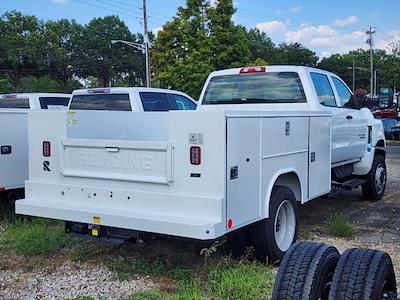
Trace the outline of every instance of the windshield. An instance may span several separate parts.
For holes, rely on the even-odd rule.
[[[299,103],[306,102],[306,100],[299,76],[294,72],[273,72],[269,73],[261,73],[243,74],[220,76],[211,78],[204,97],[203,104],[241,104],[264,103]]]
[[[119,111],[132,111],[131,107],[129,94],[86,94],[82,95],[74,95],[71,100],[70,109],[73,110],[96,110]]]

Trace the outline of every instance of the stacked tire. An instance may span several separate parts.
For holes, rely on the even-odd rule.
[[[391,258],[387,253],[377,250],[356,248],[347,250],[340,256],[336,248],[328,245],[308,242],[299,242],[292,246],[283,258],[279,269],[274,287],[272,299],[276,300],[311,299],[309,300],[326,299],[330,300],[365,299],[377,300],[384,299],[397,299],[397,286]]]

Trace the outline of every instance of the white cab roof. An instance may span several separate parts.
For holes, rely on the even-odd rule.
[[[127,93],[146,92],[152,92],[165,93],[176,94],[184,96],[189,98],[194,101],[190,96],[182,92],[174,90],[166,89],[153,88],[139,87],[107,87],[103,88],[94,88],[82,89],[74,90],[72,94],[73,95],[77,95],[88,94],[94,91],[105,90],[107,90],[107,93]]]

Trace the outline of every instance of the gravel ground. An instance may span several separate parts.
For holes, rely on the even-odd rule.
[[[63,265],[58,267],[54,270],[46,269],[42,271],[30,272],[24,272],[20,270],[0,270],[0,299],[8,300],[21,299],[27,300],[34,299],[61,299],[88,296],[94,297],[97,299],[123,299],[131,294],[154,288],[157,286],[148,278],[139,278],[135,280],[121,282],[114,279],[113,274],[104,266],[96,266],[85,264],[73,264],[68,262]]]

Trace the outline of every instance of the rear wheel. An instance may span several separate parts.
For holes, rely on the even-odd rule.
[[[364,198],[374,201],[380,200],[383,196],[385,192],[387,179],[387,172],[386,168],[385,159],[382,155],[375,155],[372,167],[370,171],[366,176],[367,181],[362,187],[362,191]]]
[[[257,259],[261,261],[268,261],[273,264],[279,263],[285,253],[296,240],[297,236],[298,222],[298,209],[295,196],[290,188],[282,186],[277,186],[273,189],[270,200],[269,213],[269,218],[263,220],[257,223],[254,228],[255,232],[254,237],[254,254]]]
[[[345,251],[340,258],[334,274],[329,295],[329,299],[333,300],[340,299],[372,299],[372,300],[396,298],[397,294],[396,280],[391,259],[387,253],[380,251],[369,249],[365,249],[353,248]]]
[[[305,299],[315,300],[319,299],[326,300],[328,299],[331,284],[333,277],[334,271],[340,256],[339,252],[335,247],[323,244],[308,242],[301,242],[293,245],[284,257],[279,268],[274,287],[272,298],[273,300]]]

